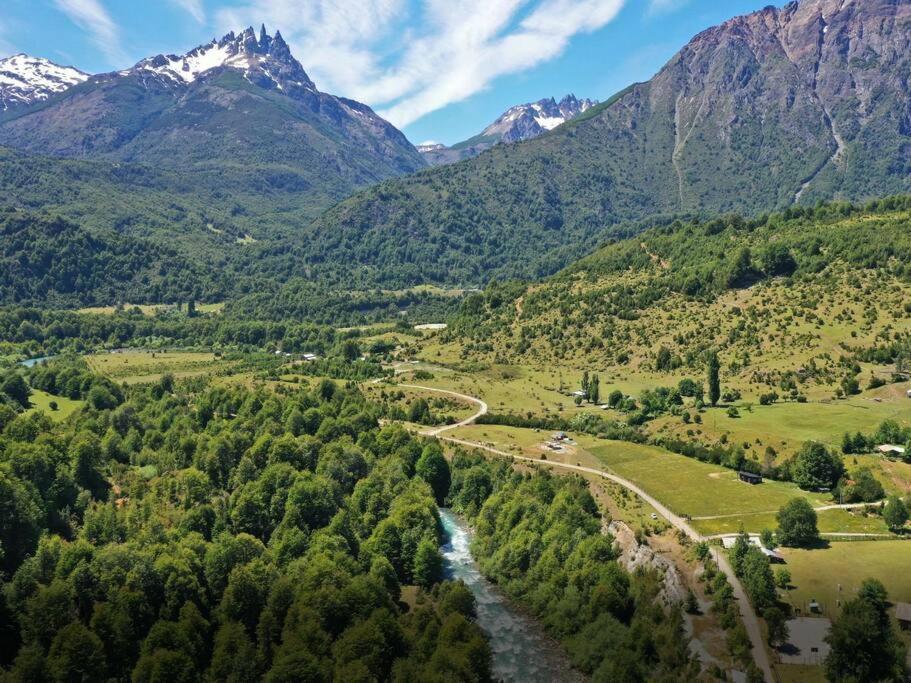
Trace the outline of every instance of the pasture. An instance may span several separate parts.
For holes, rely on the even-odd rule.
[[[70,399],[66,397],[52,395],[43,391],[33,389],[29,399],[31,406],[26,413],[38,412],[39,411],[43,412],[54,421],[62,421],[64,420],[84,405],[84,401]],[[57,410],[52,410],[50,403],[54,401],[57,405]]]
[[[819,602],[827,616],[837,616],[839,610],[838,601],[844,602],[854,597],[863,580],[874,577],[883,582],[892,601],[911,602],[911,573],[907,569],[911,562],[911,542],[904,540],[833,542],[825,549],[781,549],[792,577],[790,590],[781,592],[782,599],[796,608],[802,608],[805,612],[807,603],[814,599]]]
[[[232,362],[223,360],[209,352],[157,351],[127,350],[122,352],[101,353],[85,356],[85,359],[93,371],[107,376],[116,381],[130,384],[152,382],[169,373],[178,378],[183,378],[201,375],[211,372],[217,366],[228,367]]]
[[[138,310],[144,315],[149,316],[153,316],[159,313],[170,311],[177,311],[177,306],[173,304],[124,304],[121,306],[110,306],[90,307],[80,308],[77,312],[81,313],[99,315],[112,315],[117,312]],[[218,303],[196,303],[195,307],[198,314],[220,314],[224,308],[224,302]]]
[[[839,449],[844,432],[871,434],[885,420],[892,419],[905,426],[911,425],[911,401],[905,397],[897,398],[893,394],[881,399],[879,395],[864,395],[837,401],[798,403],[779,403],[767,406],[753,405],[748,409],[741,407],[738,418],[727,417],[726,408],[709,408],[703,413],[701,425],[685,425],[680,418],[669,416],[660,418],[649,425],[649,430],[654,433],[667,433],[683,436],[688,429],[696,431],[702,441],[715,441],[726,433],[732,442],[748,443],[761,456],[766,446],[772,446],[778,453],[789,455],[797,451],[804,442],[812,440],[821,442],[832,448]]]

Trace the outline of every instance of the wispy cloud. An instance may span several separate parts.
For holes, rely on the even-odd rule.
[[[120,41],[120,29],[99,0],[55,0],[55,6],[81,28],[89,33],[91,39],[110,61],[117,63],[125,61],[126,57]]]
[[[421,0],[417,3],[404,0],[316,0],[305,3],[294,0],[246,0],[245,4],[219,12],[218,25],[225,30],[263,21],[282,31],[297,56],[322,88],[370,103],[397,126],[405,126],[431,112],[471,96],[489,87],[495,79],[526,70],[561,55],[575,35],[597,30],[613,20],[626,0]]]
[[[206,19],[204,6],[202,0],[171,0],[171,2],[188,13],[197,23],[204,24]]]

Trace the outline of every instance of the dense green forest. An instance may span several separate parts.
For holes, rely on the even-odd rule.
[[[375,412],[358,390],[324,381],[314,390],[282,394],[195,382],[177,385],[168,378],[117,396],[110,406],[86,409],[64,426],[54,426],[45,416],[3,412],[0,461],[2,571],[0,663],[15,680],[255,680],[290,681],[445,680],[488,681],[489,653],[485,638],[473,621],[473,598],[463,585],[441,582],[440,529],[433,488],[419,476],[424,462],[442,456],[397,426],[378,428]],[[408,609],[400,600],[403,585],[420,586],[419,601]]]
[[[188,259],[175,249],[140,238],[128,238],[110,231],[93,234],[64,219],[10,210],[0,210],[0,301],[5,303],[36,302],[59,307],[104,305],[133,299],[135,303],[177,301],[193,298],[210,300],[224,296],[226,280],[216,271],[205,269],[198,263]]]
[[[286,386],[273,390],[221,383],[205,377],[177,382],[169,374],[143,386],[118,386],[92,373],[81,360],[64,358],[27,369],[25,387],[88,400],[84,409],[58,424],[39,412],[23,413],[13,395],[19,373],[6,374],[0,417],[0,668],[14,680],[173,680],[368,681],[373,680],[490,681],[490,650],[475,620],[474,598],[464,585],[444,580],[437,505],[448,501],[477,525],[476,550],[484,572],[543,619],[547,628],[567,646],[576,665],[599,680],[687,680],[698,664],[689,656],[679,613],[656,604],[658,576],[628,575],[618,564],[593,499],[582,480],[516,474],[508,465],[459,454],[451,471],[437,442],[419,439],[397,425],[379,426],[382,407],[370,403],[356,386],[323,379],[311,388]]]

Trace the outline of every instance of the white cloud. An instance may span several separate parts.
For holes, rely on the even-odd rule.
[[[113,62],[124,62],[126,58],[120,42],[120,30],[99,0],[55,0],[56,7],[64,13],[76,24],[89,33],[92,40],[103,53]]]
[[[206,19],[204,6],[202,0],[171,0],[171,2],[188,13],[198,24],[204,24]]]
[[[245,0],[246,4],[219,12],[217,25],[227,31],[265,20],[269,29],[279,28],[292,46],[292,50],[321,88],[369,103],[395,124],[403,127],[429,113],[486,89],[495,79],[526,70],[561,55],[575,35],[596,30],[613,20],[626,0],[421,0],[418,4],[404,0],[315,0],[305,3],[295,0]]]

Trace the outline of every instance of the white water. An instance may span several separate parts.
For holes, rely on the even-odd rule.
[[[473,593],[477,606],[478,624],[488,635],[493,655],[493,676],[495,680],[519,683],[553,683],[578,681],[582,678],[570,669],[570,665],[543,632],[539,624],[513,608],[506,597],[479,572],[470,551],[470,531],[451,511],[444,509],[440,512],[447,539],[441,550],[445,561],[447,577],[462,580]]]

